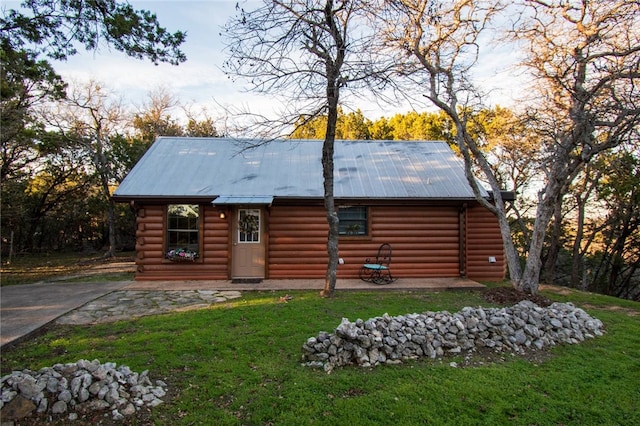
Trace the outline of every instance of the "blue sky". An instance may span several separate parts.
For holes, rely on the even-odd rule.
[[[157,66],[147,61],[131,59],[122,53],[103,47],[97,52],[82,51],[65,62],[54,62],[54,67],[65,79],[85,82],[91,79],[98,81],[124,98],[126,102],[140,107],[148,98],[148,93],[161,86],[165,87],[182,102],[194,105],[198,108],[206,108],[214,118],[221,113],[219,104],[252,110],[268,114],[277,110],[271,99],[245,92],[241,83],[233,82],[222,72],[221,67],[225,59],[224,45],[220,36],[221,28],[235,12],[236,1],[210,0],[193,1],[161,0],[129,0],[135,9],[145,9],[156,13],[159,22],[171,32],[179,30],[187,31],[187,38],[182,47],[187,56],[187,61],[179,66],[161,64]],[[502,54],[497,51],[488,51],[486,58],[477,69],[478,80],[485,90],[492,90],[491,103],[509,106],[513,103],[512,99],[517,93],[517,80],[509,66],[514,57],[512,52],[503,50]],[[350,108],[360,108],[368,118],[375,119],[382,115],[389,117],[398,112],[406,112],[411,108],[407,105],[387,105],[380,107],[373,102],[359,101]],[[19,2],[5,1],[3,7],[15,7]],[[252,1],[242,6],[250,9]]]

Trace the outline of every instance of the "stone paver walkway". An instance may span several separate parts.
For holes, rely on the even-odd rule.
[[[205,309],[214,304],[241,297],[241,292],[250,291],[318,290],[323,288],[325,282],[320,279],[313,280],[292,279],[288,280],[265,280],[258,284],[235,284],[228,280],[208,281],[136,281],[128,283],[125,287],[98,298],[56,319],[57,324],[85,325],[111,322],[149,315],[165,314],[170,312],[200,309]],[[341,279],[336,287],[340,290],[367,290],[432,291],[455,290],[484,288],[484,286],[469,280],[458,278],[443,278],[439,279],[404,279],[387,286],[383,286],[367,283],[357,279]]]
[[[104,323],[124,320],[149,315],[165,314],[171,312],[205,309],[216,303],[221,303],[241,297],[241,292],[236,291],[201,290],[163,291],[143,291],[123,290],[113,292],[88,303],[56,320],[56,324],[82,325]]]

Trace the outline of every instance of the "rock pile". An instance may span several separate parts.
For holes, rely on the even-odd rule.
[[[396,364],[406,360],[422,357],[438,358],[448,354],[454,354],[480,347],[492,348],[496,351],[510,351],[521,353],[530,348],[541,349],[545,347],[562,343],[574,344],[603,334],[603,325],[601,321],[588,315],[585,311],[569,303],[554,303],[545,309],[529,301],[523,301],[510,308],[477,308],[467,307],[454,314],[444,311],[391,317],[387,314],[364,321],[359,319],[354,323],[345,318],[332,334],[322,331],[315,337],[309,338],[303,346],[303,363],[308,366],[322,368],[329,372],[336,366],[353,365],[369,367],[381,364]]]
[[[52,367],[46,367],[36,372],[30,370],[16,371],[0,379],[0,406],[3,419],[16,419],[28,416],[35,412],[62,415],[68,414],[70,420],[78,419],[78,413],[84,414],[88,412],[110,410],[114,420],[119,420],[134,413],[142,407],[154,407],[162,403],[161,398],[166,395],[167,385],[160,380],[151,381],[146,370],[141,373],[134,372],[127,366],[116,367],[115,363],[109,362],[102,364],[97,360],[80,360],[75,363],[57,364]]]

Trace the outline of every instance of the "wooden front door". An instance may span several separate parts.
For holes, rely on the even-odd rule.
[[[261,208],[252,208],[236,208],[233,215],[232,238],[233,249],[232,250],[232,278],[265,278],[265,262],[264,225],[264,213]]]

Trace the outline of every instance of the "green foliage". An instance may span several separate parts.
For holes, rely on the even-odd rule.
[[[136,132],[136,137],[140,139],[149,147],[159,136],[184,136],[184,130],[178,121],[168,114],[164,115],[155,115],[152,111],[148,111],[141,114],[136,114],[133,120],[133,127]]]
[[[317,117],[300,117],[298,121],[295,125],[295,130],[291,133],[290,138],[295,139],[324,139],[326,132],[326,126],[327,118],[325,114]]]
[[[0,136],[1,145],[0,178],[4,185],[7,179],[16,179],[28,173],[26,169],[37,157],[34,140],[41,131],[41,126],[32,113],[32,108],[42,101],[62,99],[66,85],[46,61],[38,61],[33,53],[23,50],[14,50],[8,41],[0,38],[0,64],[1,68],[0,81]]]
[[[443,112],[438,112],[430,113],[426,112],[418,113],[414,111],[404,114],[397,114],[388,120],[388,124],[392,129],[393,140],[431,140],[446,141],[453,146],[454,142],[453,123]]]
[[[598,200],[605,202],[611,207],[624,205],[625,206],[636,207],[640,206],[640,160],[637,155],[637,151],[632,149],[627,151],[620,151],[604,155],[595,162],[596,167],[603,169],[603,176],[598,187]]]
[[[454,136],[451,122],[443,112],[433,113],[422,112],[424,113],[411,112],[404,114],[397,114],[389,119],[382,117],[375,121],[366,118],[359,109],[353,112],[346,113],[339,108],[336,132],[336,139],[349,140],[431,140],[446,141],[452,145]],[[296,139],[323,139],[325,135],[327,118],[325,114],[313,118],[301,117],[296,124],[294,132],[289,137]]]
[[[207,117],[199,121],[193,118],[190,118],[185,128],[185,136],[194,137],[218,137],[219,135],[211,118]]]
[[[109,161],[112,166],[112,171],[118,182],[121,182],[127,174],[144,154],[148,148],[148,144],[136,138],[128,138],[121,135],[114,135],[116,136],[111,138],[111,149],[109,153]]]
[[[65,59],[78,53],[74,43],[79,42],[88,50],[97,50],[101,41],[132,57],[140,59],[146,58],[155,63],[168,62],[176,65],[186,60],[184,53],[179,50],[179,46],[185,41],[186,33],[178,31],[172,34],[160,25],[154,13],[144,10],[135,10],[131,5],[113,0],[72,1],[24,0],[21,9],[10,9],[0,20],[0,39],[9,41],[14,49],[26,48],[54,59]]]
[[[339,115],[338,121],[336,125],[336,137],[340,139],[353,140],[366,140],[371,139],[369,128],[371,124],[370,120],[366,119],[359,109],[354,112]]]
[[[549,292],[550,297],[579,301],[593,315],[603,320],[607,328],[607,335],[576,345],[559,346],[529,357],[474,354],[468,361],[459,356],[437,360],[421,360],[396,366],[381,366],[371,369],[348,367],[337,369],[330,374],[300,366],[301,345],[322,330],[331,332],[343,317],[366,319],[384,314],[397,315],[413,312],[447,310],[454,312],[465,306],[486,305],[476,292],[421,293],[417,292],[338,292],[334,299],[322,299],[314,292],[289,292],[294,298],[287,303],[280,302],[280,292],[248,292],[240,299],[212,306],[208,309],[86,327],[56,326],[43,334],[2,352],[2,372],[23,368],[37,369],[59,362],[74,362],[81,358],[115,362],[129,366],[136,371],[150,370],[150,376],[169,383],[171,398],[151,411],[150,424],[209,424],[213,418],[219,425],[262,424],[436,424],[505,424],[576,425],[635,424],[640,401],[640,325],[637,320],[640,309],[637,303],[625,302],[622,310],[615,299],[575,292],[567,297]],[[464,367],[453,368],[448,364],[453,361]]]
[[[122,177],[141,154],[138,144],[124,144],[108,120],[102,121],[98,130],[91,134],[91,125],[78,116],[69,118],[58,112],[46,125],[34,111],[37,105],[50,101],[58,101],[64,98],[66,85],[49,64],[39,56],[57,59],[65,59],[77,53],[76,46],[81,45],[90,50],[97,50],[102,43],[135,58],[178,64],[187,59],[178,47],[185,41],[185,33],[179,31],[172,34],[159,25],[155,15],[145,10],[135,10],[127,3],[121,3],[114,0],[78,1],[25,0],[18,9],[4,9],[0,22],[0,62],[2,69],[0,90],[1,122],[0,180],[2,184],[2,253],[66,248],[90,241],[104,243],[103,237],[113,238],[113,233],[102,229],[105,218],[104,202],[96,215],[88,216],[100,190],[108,198],[108,186],[118,176]],[[92,107],[92,112],[103,113],[92,101],[106,99],[95,84],[82,100]],[[52,122],[63,123],[56,136],[44,131]],[[110,138],[117,145],[113,151],[109,145]]]
[[[634,300],[640,300],[640,221],[640,165],[633,148],[620,147],[613,152],[601,155],[584,169],[574,182],[564,203],[559,235],[557,239],[548,239],[546,251],[552,253],[554,248],[552,244],[557,244],[558,257],[555,261],[556,277],[547,277],[547,281],[555,284],[584,289],[609,295]]]
[[[393,140],[393,127],[389,123],[389,119],[382,117],[372,123],[369,130],[372,140]]]
[[[637,156],[637,151],[631,150],[613,153],[604,156],[596,161],[596,167],[601,168],[602,172],[597,188],[599,202],[606,206],[608,214],[601,232],[601,249],[595,254],[600,256],[601,260],[594,277],[594,287],[607,294],[640,300],[640,277],[638,273],[640,266],[640,161]]]

